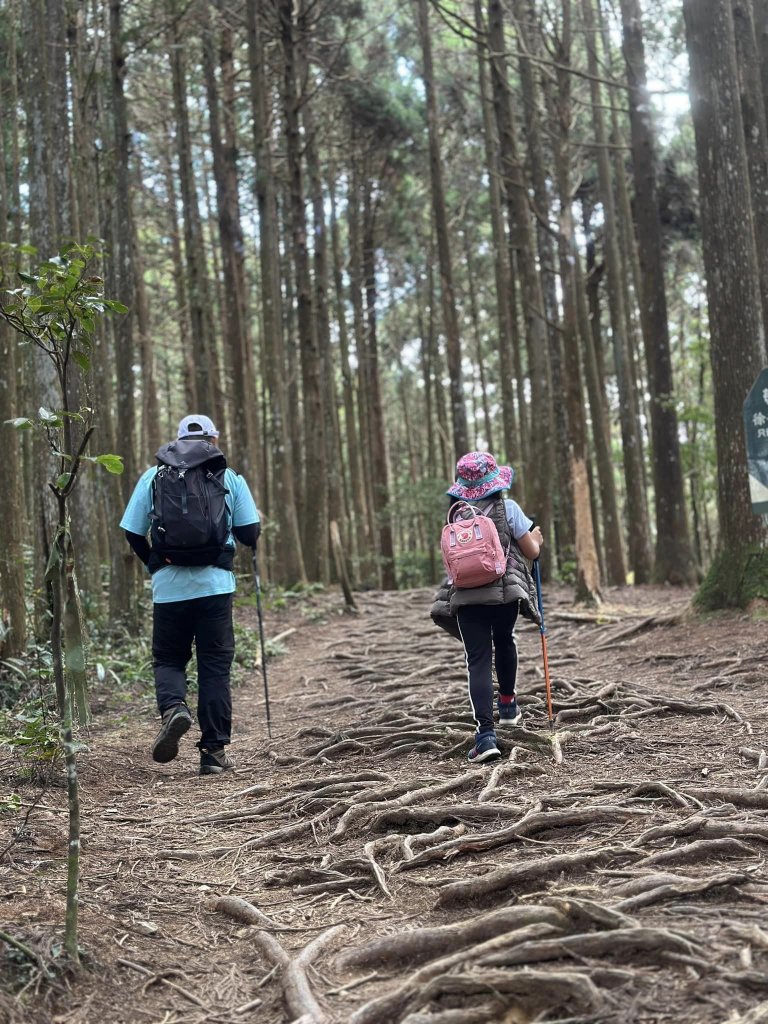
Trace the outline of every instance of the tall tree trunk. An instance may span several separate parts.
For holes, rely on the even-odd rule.
[[[336,299],[336,317],[338,326],[343,400],[344,406],[344,421],[351,493],[349,497],[352,511],[352,532],[358,560],[363,552],[369,548],[370,544],[363,477],[361,445],[359,439],[355,389],[349,351],[349,338],[345,305],[342,256],[336,208],[336,198],[334,186],[335,175],[330,173],[331,231],[334,282]]]
[[[761,68],[754,21],[752,0],[733,0],[732,4],[737,68],[739,79],[743,128],[751,189],[751,204],[758,265],[763,327],[763,360],[768,363],[768,349],[765,344],[768,330],[768,130],[765,101],[762,89]]]
[[[592,516],[587,462],[588,458],[579,341],[579,302],[577,277],[575,269],[579,256],[576,245],[571,200],[570,162],[571,94],[571,78],[567,68],[570,64],[571,44],[571,0],[562,0],[562,37],[557,53],[559,67],[557,73],[555,170],[560,203],[560,228],[559,247],[561,282],[563,297],[563,333],[566,377],[564,397],[568,416],[569,434],[570,481],[575,520],[576,600],[594,604],[600,600],[600,573]]]
[[[464,258],[467,280],[467,288],[469,295],[470,312],[475,342],[475,361],[477,365],[480,387],[484,431],[486,436],[486,445],[490,452],[494,450],[492,425],[491,421],[486,372],[476,288],[476,276],[474,271],[472,255],[472,248],[466,228],[462,232],[464,247]],[[474,429],[477,431],[477,422]]]
[[[655,141],[651,118],[652,107],[647,88],[643,33],[639,0],[621,0],[625,56],[629,86],[630,120],[635,181],[636,227],[641,268],[641,310],[650,396],[656,523],[656,550],[654,576],[658,582],[685,584],[695,582],[695,567],[691,551],[686,512],[670,352],[663,251],[657,193]]]
[[[550,383],[547,402],[554,457],[550,459],[549,476],[546,484],[553,497],[551,502],[553,523],[561,546],[568,550],[573,550],[575,525],[568,486],[567,423],[564,402],[552,402],[552,397],[563,394],[563,354],[562,337],[558,329],[559,313],[556,277],[556,259],[554,235],[550,227],[551,215],[550,186],[541,120],[541,103],[537,69],[533,61],[521,56],[519,65],[527,157],[537,218],[536,231],[544,312],[547,328]],[[535,56],[541,48],[537,11],[531,0],[514,0],[513,8],[517,29],[525,51]],[[554,558],[554,551],[547,542],[541,556],[542,574],[546,580]],[[540,526],[547,541],[551,537],[549,523],[542,522]]]
[[[189,308],[177,212],[178,204],[175,177],[170,153],[166,148],[161,155],[161,163],[167,198],[165,206],[167,228],[171,242],[171,258],[174,271],[174,290],[176,305],[176,316],[181,353],[184,403],[187,410],[202,409],[202,405],[198,403],[194,350],[187,340],[192,337],[189,313]],[[165,129],[167,138],[171,138],[170,124]]]
[[[136,481],[137,461],[135,456],[137,440],[134,395],[134,320],[135,282],[133,252],[133,217],[131,199],[130,155],[131,145],[124,88],[126,69],[123,47],[122,0],[110,0],[110,32],[112,63],[112,112],[114,133],[115,189],[114,224],[112,241],[114,264],[114,297],[128,307],[128,312],[117,319],[114,328],[116,378],[116,416],[123,447],[124,474],[120,477],[123,501],[127,503]],[[113,621],[126,620],[133,623],[136,615],[135,563],[127,545],[115,554],[110,592],[110,615]]]
[[[707,282],[717,448],[719,533],[717,555],[697,598],[701,605],[711,608],[743,606],[753,597],[768,599],[768,528],[751,510],[742,421],[743,402],[763,363],[758,268],[751,223],[749,174],[740,106],[731,0],[711,0],[705,6],[693,0],[683,0],[690,69],[690,85],[702,211],[703,249]]]
[[[494,265],[494,277],[496,297],[496,314],[498,322],[498,347],[503,436],[503,442],[496,455],[502,460],[510,461],[520,454],[513,388],[512,349],[516,342],[513,335],[513,311],[510,306],[513,285],[509,260],[509,251],[503,215],[498,138],[493,116],[493,108],[489,95],[487,64],[487,44],[482,12],[481,0],[474,0],[475,25],[477,34],[478,75],[483,121],[484,148],[487,168]]]
[[[305,431],[306,469],[304,490],[313,507],[313,514],[304,518],[304,553],[306,569],[311,579],[318,580],[327,575],[328,557],[327,509],[325,419],[321,359],[312,308],[312,287],[307,239],[307,228],[301,155],[302,145],[299,122],[299,99],[297,81],[297,50],[295,17],[293,0],[279,0],[279,9],[283,65],[283,97],[285,121],[285,141],[287,151],[293,261],[296,275],[298,330],[302,364],[302,390]]]
[[[455,299],[439,139],[439,126],[432,59],[427,0],[416,0],[423,65],[423,78],[426,95],[432,205],[440,269],[442,309],[446,341],[447,361],[449,374],[454,456],[458,458],[468,450],[469,442],[463,381],[461,345]]]
[[[366,344],[367,382],[369,390],[369,410],[373,443],[370,452],[373,480],[374,511],[378,527],[382,586],[386,590],[393,590],[397,588],[392,527],[392,511],[390,499],[389,467],[379,368],[376,301],[377,295],[375,256],[375,207],[370,184],[364,185],[362,233],[362,259],[366,304]]]
[[[308,185],[312,211],[313,237],[314,299],[313,306],[321,380],[326,473],[324,478],[316,477],[315,500],[319,524],[329,524],[331,519],[338,521],[342,533],[346,532],[342,490],[336,383],[332,358],[328,292],[329,284],[327,231],[317,131],[312,102],[308,95],[302,98],[302,121]],[[308,59],[304,51],[307,29],[302,20],[299,51],[299,77],[302,82],[309,83]],[[328,534],[323,545],[322,581],[330,580],[330,542]]]
[[[24,650],[26,639],[25,577],[23,542],[24,538],[22,511],[23,490],[19,485],[21,465],[20,434],[6,439],[3,456],[0,460],[0,494],[2,498],[2,529],[0,533],[0,607],[5,610],[0,619],[0,656],[5,658],[16,656]],[[4,319],[0,324],[0,425],[21,413],[17,405],[17,377],[16,340]],[[6,133],[0,130],[0,243],[9,242],[5,232],[10,224],[7,185],[9,168],[6,151]]]
[[[605,258],[613,353],[619,396],[619,417],[621,429],[626,499],[626,520],[628,524],[629,560],[636,584],[650,582],[652,565],[647,508],[643,483],[642,452],[637,412],[634,382],[629,371],[629,353],[628,322],[622,283],[623,270],[619,247],[620,233],[616,210],[605,122],[598,56],[593,0],[582,0],[582,10],[588,59],[588,71],[593,77],[590,84],[600,199],[603,208],[604,224],[602,239]]]
[[[217,19],[219,31],[215,34],[207,0],[202,0],[199,7],[202,18],[203,66],[209,121],[209,129],[216,194],[219,251],[221,256],[224,293],[227,297],[220,308],[225,327],[223,350],[231,394],[229,421],[232,426],[227,442],[234,464],[252,484],[256,478],[258,414],[252,339],[248,327],[244,255],[245,247],[241,223],[236,156],[237,150],[234,117],[234,75],[232,30],[223,19]],[[215,37],[218,38],[222,88],[217,79]]]
[[[269,135],[269,97],[257,0],[246,0],[246,19],[248,39],[251,108],[255,162],[254,184],[259,214],[261,289],[262,345],[266,383],[269,399],[269,421],[274,489],[275,524],[277,528],[274,572],[276,579],[290,583],[306,580],[296,503],[286,388],[282,300],[279,274],[280,262],[278,217],[271,145]]]
[[[187,269],[187,290],[191,334],[183,343],[194,345],[195,391],[197,409],[189,410],[211,415],[214,420],[223,416],[225,410],[216,408],[217,388],[217,365],[202,225],[195,181],[186,90],[186,80],[184,59],[185,47],[178,20],[180,15],[176,12],[171,28],[169,46],[176,129],[180,187],[183,211],[185,260]]]
[[[601,574],[609,585],[622,586],[626,584],[626,568],[624,558],[621,523],[616,492],[611,446],[610,427],[606,405],[604,382],[600,372],[600,360],[598,354],[600,343],[599,310],[595,322],[591,324],[587,304],[587,296],[580,253],[576,252],[573,266],[586,382],[591,416],[593,440],[603,522],[601,531],[596,530],[596,537],[601,532],[604,539],[604,555],[601,561]]]
[[[360,567],[361,580],[376,580],[380,584],[380,567],[378,561],[380,539],[377,516],[377,500],[374,493],[374,474],[373,459],[364,457],[363,453],[372,453],[379,442],[372,425],[371,390],[363,289],[363,248],[360,212],[362,187],[358,165],[354,162],[347,197],[347,205],[349,240],[349,262],[348,266],[358,377],[358,435],[360,439],[365,498],[368,520],[367,533],[371,541],[368,548],[368,557],[363,560]]]
[[[541,281],[536,265],[537,251],[528,199],[528,187],[517,151],[516,127],[504,56],[506,51],[501,0],[488,0],[488,38],[491,55],[491,73],[495,111],[500,139],[502,180],[507,202],[510,242],[514,250],[516,268],[521,280],[524,319],[531,388],[531,421],[534,426],[527,444],[525,434],[525,411],[521,408],[519,419],[522,443],[526,445],[525,488],[525,506],[545,528],[551,517],[552,440],[548,351],[548,334]]]

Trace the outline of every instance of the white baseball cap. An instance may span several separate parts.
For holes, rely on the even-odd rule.
[[[178,439],[200,437],[218,437],[219,432],[211,419],[205,415],[191,414],[184,417],[179,423],[177,435]]]

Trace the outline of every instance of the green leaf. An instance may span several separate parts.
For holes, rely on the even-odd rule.
[[[14,429],[21,430],[30,429],[34,427],[34,423],[30,419],[22,417],[11,419],[4,421],[6,424],[11,425]]]
[[[90,369],[90,359],[84,352],[78,351],[74,351],[71,356],[75,362],[85,373]]]
[[[27,255],[37,255],[38,249],[31,245],[21,245],[17,248],[19,252]]]
[[[55,413],[48,410],[44,407],[40,407],[38,411],[38,416],[41,422],[47,425],[54,426],[60,426],[62,422],[59,416]]]
[[[103,466],[108,472],[118,475],[124,472],[123,457],[115,454],[103,454],[95,457],[94,461]]]
[[[116,300],[105,300],[105,305],[109,308],[116,312],[121,314],[125,314],[129,311],[128,307]]]
[[[38,280],[36,276],[25,273],[20,271],[17,276],[24,282],[28,284],[36,284]]]
[[[55,485],[57,489],[64,490],[67,486],[71,478],[71,473],[67,473],[65,472],[60,475],[56,481]]]

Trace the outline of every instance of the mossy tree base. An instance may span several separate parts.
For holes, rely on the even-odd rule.
[[[694,604],[698,609],[708,611],[729,608],[743,608],[755,600],[768,600],[768,548],[757,547],[734,556],[731,552],[723,551],[716,556],[694,599]]]

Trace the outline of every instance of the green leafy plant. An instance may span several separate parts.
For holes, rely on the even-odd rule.
[[[33,430],[45,439],[54,463],[48,487],[55,502],[56,520],[45,577],[51,601],[51,650],[60,735],[66,767],[69,813],[67,896],[64,948],[74,963],[79,961],[77,936],[80,835],[78,784],[76,758],[78,748],[73,738],[73,714],[84,724],[90,717],[86,694],[85,642],[74,565],[74,554],[67,504],[85,465],[99,465],[111,473],[122,473],[122,457],[111,453],[92,453],[88,449],[95,426],[91,407],[72,408],[72,376],[89,373],[97,323],[104,314],[128,312],[125,306],[103,295],[103,279],[93,270],[100,256],[90,241],[82,245],[73,241],[64,245],[55,256],[38,264],[30,273],[19,269],[25,257],[38,255],[34,247],[4,244],[0,248],[0,316],[17,334],[22,344],[32,344],[50,361],[56,375],[58,408],[39,407],[36,415],[16,417],[8,422],[19,431]]]
[[[19,812],[21,808],[21,796],[17,793],[13,793],[8,796],[0,798],[0,814],[5,813],[15,814]]]
[[[46,709],[41,698],[29,703],[13,715],[7,714],[0,718],[0,745],[7,747],[24,761],[36,764],[50,764],[60,756],[61,750],[57,725]]]

